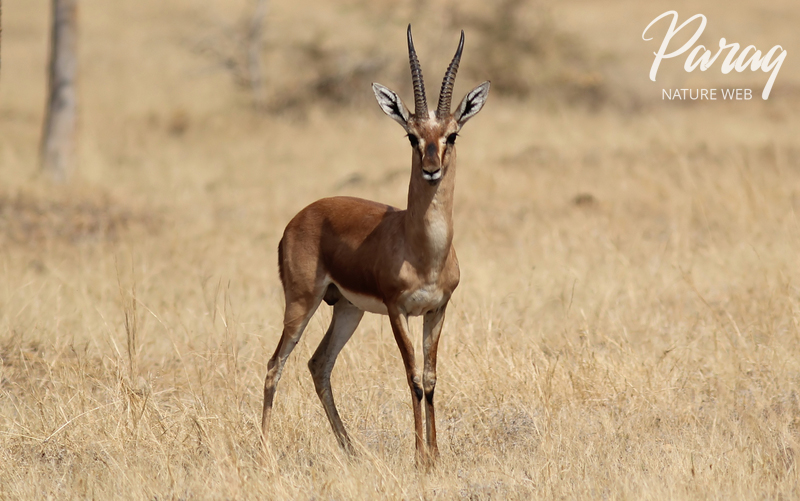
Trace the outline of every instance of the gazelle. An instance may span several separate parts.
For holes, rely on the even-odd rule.
[[[406,210],[353,197],[335,197],[318,200],[300,211],[288,224],[278,247],[279,272],[285,295],[284,329],[278,345],[269,362],[265,383],[262,422],[262,438],[266,447],[274,395],[285,363],[322,300],[333,306],[332,321],[318,348],[308,363],[317,392],[340,446],[349,452],[354,450],[335,406],[330,384],[330,376],[338,354],[351,337],[365,311],[387,315],[403,360],[411,393],[414,418],[416,456],[418,463],[432,462],[438,455],[434,413],[437,347],[448,301],[459,282],[460,272],[453,245],[453,200],[456,160],[455,140],[461,127],[482,109],[488,95],[490,83],[484,82],[468,93],[453,114],[450,110],[453,87],[463,48],[464,34],[462,30],[458,48],[445,74],[436,111],[428,110],[422,73],[408,25],[407,37],[416,111],[411,114],[398,95],[382,85],[374,83],[373,90],[381,109],[405,129],[412,148],[412,169]],[[424,315],[423,339],[424,369],[420,374],[409,333],[407,317]],[[427,451],[424,446],[421,405],[425,396]]]

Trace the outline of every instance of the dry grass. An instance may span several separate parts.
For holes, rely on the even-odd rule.
[[[437,470],[426,475],[413,467],[412,415],[401,362],[386,319],[369,315],[341,355],[332,379],[341,413],[361,453],[352,461],[339,452],[305,366],[331,316],[323,306],[290,359],[280,385],[272,424],[274,459],[261,463],[257,432],[266,362],[278,340],[283,305],[274,253],[283,226],[296,211],[320,196],[348,194],[404,205],[409,155],[401,131],[375,108],[308,107],[306,116],[252,113],[247,94],[233,83],[227,70],[196,48],[197,38],[239,21],[245,2],[87,2],[83,5],[81,177],[68,187],[49,187],[36,176],[36,151],[44,89],[45,2],[15,2],[5,6],[0,120],[0,498],[274,499],[467,498],[798,498],[800,438],[800,278],[797,259],[800,240],[800,151],[796,70],[798,8],[789,0],[765,7],[749,1],[723,15],[724,3],[706,0],[707,15],[719,14],[721,36],[783,44],[790,52],[769,103],[661,104],[646,81],[649,58],[623,60],[637,49],[642,27],[667,8],[689,9],[681,3],[643,8],[618,2],[553,4],[550,21],[585,47],[621,55],[608,64],[631,76],[626,89],[645,105],[637,111],[608,104],[590,112],[558,101],[534,102],[491,97],[486,109],[461,134],[455,225],[463,278],[450,309],[441,346],[437,399],[442,460]],[[437,82],[456,41],[446,3],[352,1],[334,4],[300,0],[287,6],[272,2],[266,59],[291,78],[278,41],[326,34],[329,40],[353,44],[353,55],[380,49],[391,66],[404,60],[404,20],[420,22],[418,48],[429,81]],[[405,76],[390,70],[383,83],[405,90]],[[457,94],[478,82],[459,80]]]

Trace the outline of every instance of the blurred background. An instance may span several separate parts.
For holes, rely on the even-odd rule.
[[[350,170],[329,176],[363,176],[382,165],[358,166],[338,152],[314,156],[337,131],[379,118],[369,84],[378,80],[411,99],[403,27],[413,23],[430,92],[435,92],[461,29],[467,32],[467,49],[455,90],[461,94],[485,78],[492,81],[492,99],[497,103],[480,136],[491,137],[495,155],[512,156],[537,140],[537,132],[512,125],[517,113],[545,127],[551,114],[582,113],[595,119],[628,121],[644,117],[665,122],[680,116],[710,116],[709,130],[676,129],[677,134],[693,134],[698,142],[712,142],[723,136],[710,121],[754,115],[768,116],[772,125],[788,118],[798,99],[798,70],[791,56],[781,70],[769,103],[757,100],[768,76],[764,72],[720,73],[721,59],[707,72],[681,70],[686,55],[663,62],[656,83],[648,79],[650,64],[668,23],[665,19],[652,30],[653,41],[642,41],[641,33],[651,20],[666,10],[679,10],[680,23],[696,13],[704,13],[710,21],[698,43],[715,48],[720,37],[765,51],[779,43],[790,53],[798,44],[791,2],[776,2],[766,6],[754,1],[727,2],[556,2],[541,0],[504,0],[496,2],[409,1],[273,2],[262,0],[219,2],[141,2],[133,6],[96,4],[85,0],[79,6],[77,154],[73,182],[137,192],[144,196],[165,199],[152,191],[166,188],[169,198],[222,176],[228,179],[268,175],[273,183],[297,177],[289,167],[296,163],[328,169],[345,162]],[[2,183],[8,187],[27,183],[37,176],[39,146],[45,107],[50,9],[48,2],[10,2],[5,9],[2,96]],[[753,88],[756,99],[747,103],[664,103],[661,88],[698,88]],[[497,119],[527,136],[527,144],[502,134]],[[371,137],[354,137],[351,141],[382,142],[389,125]],[[679,35],[670,47],[677,47],[698,27],[696,22]],[[289,161],[284,156],[293,150],[309,156]],[[751,137],[753,127],[738,127],[742,136]],[[299,131],[317,129],[310,138]],[[357,155],[358,143],[347,149]],[[385,156],[395,159],[399,148]]]
[[[203,0],[78,1],[75,165],[61,181],[42,171],[40,155],[47,97],[50,1],[4,1],[0,85],[0,465],[0,497],[107,497],[123,491],[134,497],[317,497],[500,497],[536,495],[595,498],[619,492],[635,498],[798,496],[800,313],[797,259],[800,200],[800,7],[795,0],[655,0],[369,0]],[[265,365],[280,335],[283,301],[276,265],[276,247],[288,219],[309,203],[324,196],[353,195],[405,208],[410,159],[405,133],[376,106],[370,84],[379,81],[412,103],[405,34],[409,22],[432,102],[463,28],[467,39],[454,93],[456,101],[484,79],[493,82],[488,104],[460,133],[454,239],[463,271],[439,350],[442,468],[431,484],[420,483],[412,464],[411,420],[401,363],[386,321],[369,314],[339,359],[333,384],[343,417],[368,461],[343,465],[305,367],[331,315],[322,307],[286,367],[273,419],[278,469],[263,471],[258,460],[257,430]],[[656,83],[647,76],[669,22],[662,21],[642,40],[643,28],[666,10],[678,10],[679,23],[700,12],[709,20],[699,43],[714,49],[721,38],[766,52],[777,43],[789,52],[767,102],[760,98],[768,73],[720,73],[722,57],[707,71],[684,72],[685,55],[662,62]],[[751,88],[751,101],[664,101],[663,88]],[[695,22],[672,41],[676,48],[696,30]]]

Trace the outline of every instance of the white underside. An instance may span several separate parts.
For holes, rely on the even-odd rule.
[[[441,306],[444,302],[444,294],[442,290],[437,287],[425,287],[403,295],[398,306],[400,310],[409,316],[418,316]],[[339,284],[331,280],[345,298],[355,306],[364,311],[384,315],[388,315],[388,311],[386,305],[379,299],[375,297],[354,292],[343,287]]]
[[[332,281],[346,299],[361,310],[373,313],[388,315],[388,311],[385,304],[380,300],[372,296],[362,294],[351,291],[343,287],[334,281]]]

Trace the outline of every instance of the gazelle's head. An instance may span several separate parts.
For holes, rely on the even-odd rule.
[[[414,48],[410,24],[407,33],[409,54],[415,101],[415,112],[411,114],[398,95],[383,85],[373,83],[373,90],[383,111],[402,126],[406,131],[413,150],[415,171],[413,175],[419,175],[431,185],[437,185],[455,157],[455,143],[458,133],[463,125],[481,110],[487,98],[490,85],[488,81],[482,83],[468,93],[463,99],[455,112],[451,112],[452,91],[462,52],[464,41],[464,34],[462,30],[458,48],[444,76],[437,109],[433,111],[428,110],[422,71]]]

